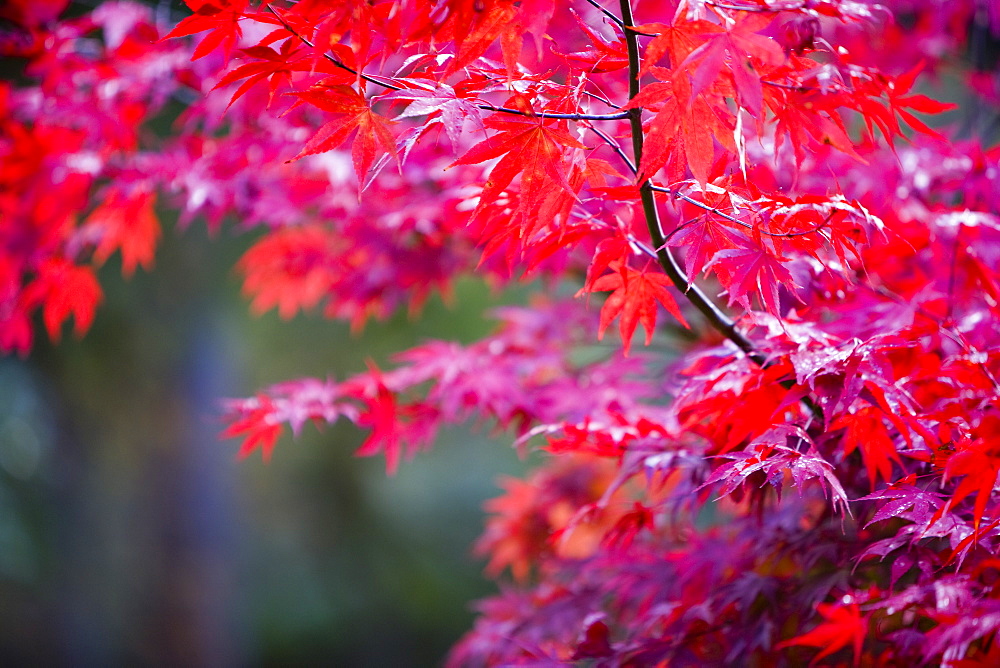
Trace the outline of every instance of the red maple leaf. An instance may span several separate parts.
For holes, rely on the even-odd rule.
[[[581,64],[586,65],[588,72],[609,72],[619,70],[628,66],[627,48],[624,41],[620,38],[613,42],[607,40],[589,26],[572,8],[570,11],[580,29],[589,37],[592,46],[589,50],[563,54],[564,58],[576,65]]]
[[[684,327],[689,327],[676,302],[666,287],[672,285],[671,279],[664,274],[645,270],[638,271],[616,262],[612,266],[614,271],[593,281],[589,291],[594,292],[613,290],[612,294],[608,296],[601,310],[598,338],[603,338],[604,333],[613,320],[620,316],[619,327],[622,340],[624,344],[624,355],[628,355],[633,335],[637,325],[641,322],[646,332],[645,344],[649,345],[652,339],[657,317],[657,302],[667,309]]]
[[[721,106],[710,105],[705,95],[692,96],[691,85],[685,75],[672,80],[649,84],[626,105],[625,109],[645,107],[657,113],[649,124],[639,169],[639,181],[645,181],[666,165],[669,181],[683,180],[686,176],[683,169],[689,168],[693,176],[704,186],[708,181],[715,154],[714,144],[716,139],[724,147],[733,148],[732,129],[724,119],[732,115],[725,108],[724,100],[717,98]],[[652,68],[657,77],[667,77],[671,73],[661,68]]]
[[[63,258],[50,258],[39,267],[37,278],[24,291],[24,301],[29,304],[42,304],[43,321],[51,340],[58,341],[61,337],[61,327],[71,314],[74,318],[74,334],[81,337],[90,326],[93,320],[96,307],[102,298],[102,291],[91,268],[76,265]]]
[[[322,298],[328,294],[337,276],[334,270],[332,236],[328,231],[317,226],[307,226],[276,231],[264,237],[246,252],[237,266],[246,276],[243,288],[244,293],[252,296],[251,311],[260,314],[277,305],[281,318],[290,318],[300,309],[305,310],[316,306]]]
[[[747,310],[751,310],[751,296],[756,295],[768,313],[780,314],[779,286],[794,287],[795,283],[788,269],[773,255],[766,248],[747,242],[740,248],[725,249],[718,251],[708,266],[713,268],[729,294],[729,304],[739,303]]]
[[[905,137],[897,120],[897,116],[918,132],[943,140],[943,136],[929,127],[911,113],[908,109],[927,114],[937,114],[956,108],[956,104],[942,103],[921,94],[909,94],[918,75],[925,65],[921,62],[897,78],[881,77],[878,85],[862,87],[853,97],[852,102],[861,113],[871,135],[873,125],[878,126],[886,138],[891,141],[895,137]],[[883,104],[881,97],[883,92],[889,100]]]
[[[193,51],[192,61],[204,57],[221,45],[227,62],[242,33],[239,21],[243,16],[248,0],[185,0],[185,2],[194,13],[179,22],[163,39],[186,36],[206,31],[210,31]]]
[[[303,54],[297,41],[288,38],[282,44],[279,51],[264,45],[255,46],[240,50],[247,56],[256,60],[243,64],[226,73],[212,89],[222,88],[244,79],[230,99],[230,106],[238,99],[255,86],[264,81],[268,81],[269,105],[281,86],[290,84],[293,72],[321,72],[327,75],[327,82],[332,83],[337,80],[346,84],[354,81],[356,76],[347,70],[337,67],[325,59],[315,61]]]
[[[975,438],[966,440],[958,445],[956,452],[949,457],[945,469],[946,480],[962,476],[962,480],[957,486],[949,503],[939,511],[938,515],[942,515],[945,509],[953,508],[969,495],[975,494],[973,517],[973,525],[978,532],[987,504],[993,493],[1000,471],[1000,454],[998,446],[1000,433],[1000,418],[992,414],[985,416],[975,432]]]
[[[856,151],[840,117],[837,109],[845,103],[845,95],[824,93],[813,89],[793,90],[785,89],[781,99],[785,104],[776,103],[771,107],[776,121],[776,141],[779,148],[787,136],[791,142],[798,164],[805,160],[807,146],[819,144],[831,146],[863,163],[865,162]],[[880,109],[885,109],[879,105],[875,105]]]
[[[389,128],[393,121],[373,112],[367,101],[353,88],[343,85],[320,85],[293,94],[301,100],[333,114],[335,118],[322,126],[306,144],[296,158],[332,150],[338,147],[357,131],[352,147],[352,157],[359,181],[367,182],[369,170],[380,148],[398,162],[395,140]]]
[[[564,131],[541,118],[531,115],[529,107],[527,116],[496,114],[486,119],[485,126],[501,131],[474,146],[453,164],[458,165],[480,163],[500,157],[499,162],[493,167],[481,195],[476,215],[489,203],[497,198],[516,176],[520,175],[519,209],[526,212],[535,210],[553,186],[568,188],[563,157],[564,147],[582,149],[586,147]]]
[[[456,72],[484,54],[489,47],[508,30],[517,12],[517,8],[512,0],[478,0],[474,3],[469,0],[451,0],[447,3],[453,13],[457,32],[455,39],[457,51],[445,72],[446,76]]]
[[[275,408],[271,398],[261,393],[255,398],[242,403],[253,402],[254,408],[244,411],[242,416],[234,421],[219,435],[220,439],[239,437],[244,438],[237,456],[242,459],[248,457],[256,448],[261,447],[262,458],[265,462],[269,461],[274,448],[283,428],[283,424],[274,417]]]
[[[708,267],[711,260],[719,251],[736,247],[742,238],[731,230],[725,223],[716,216],[702,215],[676,229],[669,237],[668,242],[671,247],[684,248],[686,272],[689,284],[694,282],[696,276]]]
[[[703,20],[689,21],[680,19],[672,24],[654,23],[634,26],[637,32],[657,35],[646,46],[645,57],[639,74],[647,74],[665,54],[668,57],[671,68],[678,68],[688,57],[694,51],[705,43],[705,38],[723,30],[719,25]]]
[[[448,76],[471,64],[499,41],[504,63],[509,75],[514,76],[518,71],[518,61],[525,34],[533,36],[538,49],[556,5],[552,0],[448,0],[442,4],[449,16],[439,36],[445,38],[451,36],[455,44],[456,52],[443,73]]]
[[[425,405],[420,404],[402,405],[397,401],[396,396],[384,383],[381,374],[373,368],[373,374],[376,384],[374,397],[366,399],[368,409],[361,412],[357,421],[358,426],[370,426],[372,430],[365,442],[356,451],[357,456],[371,456],[381,452],[385,454],[387,474],[392,475],[397,471],[401,456],[405,451],[408,456],[416,449],[430,442],[434,435],[433,411],[427,411]]]
[[[461,96],[450,86],[444,83],[431,84],[427,82],[430,88],[421,87],[405,88],[391,93],[387,98],[412,100],[401,114],[396,117],[397,120],[421,116],[429,116],[425,126],[435,123],[441,123],[453,147],[457,150],[462,132],[467,120],[471,120],[476,127],[484,129],[480,110],[473,99]]]
[[[889,108],[915,130],[939,139],[943,139],[942,135],[930,128],[906,109],[911,109],[924,114],[937,114],[954,109],[958,106],[952,103],[943,103],[921,94],[908,94],[911,90],[916,81],[917,76],[924,68],[924,63],[920,62],[910,70],[889,83],[886,90],[889,100]]]
[[[843,604],[817,604],[817,610],[826,621],[820,624],[813,630],[777,644],[775,649],[781,649],[797,645],[815,647],[822,650],[809,664],[814,665],[821,659],[851,644],[854,652],[854,665],[857,666],[860,658],[862,647],[868,631],[868,620],[862,613],[857,603]]]
[[[160,227],[154,211],[156,192],[139,190],[128,195],[116,188],[109,191],[101,205],[91,213],[84,224],[83,233],[85,237],[92,235],[97,236],[97,244],[94,254],[94,261],[101,265],[115,250],[120,250],[122,258],[122,273],[127,277],[132,275],[137,265],[147,270],[151,267],[157,241],[160,235]]]
[[[644,530],[651,530],[655,528],[655,520],[653,510],[639,502],[634,502],[631,510],[622,514],[611,528],[607,531],[602,539],[602,546],[612,549],[627,550],[632,544],[637,536]]]
[[[892,481],[892,462],[895,461],[902,469],[903,465],[894,442],[884,422],[884,416],[881,410],[873,406],[866,406],[853,413],[841,415],[830,426],[831,430],[846,427],[844,438],[844,453],[846,457],[856,450],[860,450],[867,470],[872,490],[875,490],[876,474],[885,481]]]
[[[785,59],[782,47],[772,38],[757,33],[771,23],[773,17],[764,13],[759,14],[747,13],[728,30],[710,33],[707,40],[688,55],[684,62],[677,66],[677,70],[695,68],[692,77],[692,97],[709,88],[724,70],[731,74],[739,102],[755,117],[759,117],[762,110],[763,95],[761,79],[754,66],[754,62],[766,65],[780,65]]]

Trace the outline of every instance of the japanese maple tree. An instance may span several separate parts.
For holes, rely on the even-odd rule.
[[[399,353],[395,366],[341,379],[288,381],[226,404],[227,435],[268,459],[285,430],[348,419],[369,433],[359,455],[384,455],[389,473],[433,441],[441,425],[473,421],[508,428],[517,447],[548,453],[528,479],[505,481],[476,548],[495,577],[511,577],[449,657],[454,666],[590,662],[594,665],[997,665],[1000,622],[1000,353],[994,318],[1000,316],[1000,150],[987,144],[999,100],[1000,12],[992,2],[911,0],[377,0],[364,2],[185,0],[192,13],[169,27],[140,5],[109,1],[83,17],[57,20],[67,1],[5,3],[1,49],[24,64],[24,73],[0,88],[0,350],[27,355],[39,320],[53,340],[72,316],[76,334],[86,332],[102,296],[93,268],[120,252],[124,273],[151,267],[159,234],[156,205],[179,207],[186,222],[265,232],[238,264],[252,311],[314,312],[362,325],[448,291],[458,276],[473,274],[494,282],[542,277],[530,306],[496,310],[496,333],[470,345],[434,340]],[[923,94],[922,80],[946,80],[961,109]],[[170,134],[150,128],[173,109],[183,109]]]

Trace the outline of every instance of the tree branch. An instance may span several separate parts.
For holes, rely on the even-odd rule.
[[[724,219],[734,223],[747,229],[753,230],[754,226],[703,202],[697,200],[677,190],[654,185],[650,188],[656,192],[665,193],[689,203],[707,212],[712,213]],[[815,233],[823,229],[829,223],[832,213],[824,222],[811,229],[794,232],[773,232],[762,229],[758,229],[762,235],[784,238],[792,238]]]
[[[589,4],[597,9],[609,19],[624,29],[625,25],[623,20],[610,11],[606,9],[594,0],[586,0]]]
[[[653,186],[647,177],[639,186],[642,207],[658,262],[677,289],[700,311],[713,327],[745,353],[750,360],[762,367],[768,366],[768,359],[735,324],[697,285],[688,282],[674,255],[666,244],[659,218]],[[622,16],[625,26],[625,36],[629,66],[629,100],[635,98],[640,92],[639,70],[640,66],[638,35],[630,29],[635,25],[629,0],[619,0]],[[644,138],[642,126],[642,109],[637,107],[628,110],[635,166],[641,166]],[[823,418],[821,409],[810,397],[804,396],[801,401],[819,421]],[[791,380],[782,384],[789,389],[795,385]]]
[[[633,173],[637,173],[637,168],[624,151],[617,141],[602,131],[592,126],[587,126],[589,130],[598,135],[620,158]]]
[[[666,246],[660,223],[653,190],[649,179],[645,179],[639,188],[642,207],[659,264],[678,290],[704,315],[711,325],[736,345],[755,363],[762,366],[766,364],[766,358],[736,326],[734,322],[717,307],[698,286],[689,283],[670,249]],[[625,36],[629,65],[629,99],[636,98],[640,89],[639,75],[640,65],[639,58],[638,35],[633,31],[626,29]],[[637,166],[641,164],[644,138],[642,127],[642,108],[633,108],[628,110],[632,138],[634,162]],[[620,0],[622,18],[627,28],[631,28],[634,24],[629,0]]]
[[[628,112],[618,112],[610,114],[551,113],[547,112],[539,112],[532,115],[541,118],[580,121],[602,121],[621,120],[628,117]],[[357,76],[373,84],[392,90],[403,90],[402,86],[382,81],[348,66],[326,51],[322,56],[336,66]],[[269,5],[265,8],[271,12],[292,35],[311,48],[315,48],[314,43],[294,29],[276,9]],[[476,104],[477,108],[483,110],[525,116],[530,116],[525,112],[520,110],[486,104]]]
[[[392,90],[402,90],[402,87],[375,79],[346,65],[327,52],[323,52],[323,57],[334,65],[359,77],[373,84]],[[272,13],[281,23],[283,27],[302,42],[311,48],[315,48],[313,42],[296,31],[271,5],[267,5],[266,9]]]
[[[789,3],[783,6],[763,6],[759,4],[751,5],[737,5],[718,2],[711,0],[706,0],[705,4],[716,8],[737,11],[755,13],[777,13],[785,11],[793,11],[800,10],[806,7],[806,3],[799,1]]]
[[[476,107],[483,110],[526,116],[535,116],[541,118],[570,120],[581,121],[585,120],[592,121],[601,121],[620,120],[628,118],[628,112],[620,112],[609,114],[554,113],[546,112],[538,112],[531,114],[520,110],[503,107],[498,107],[487,104],[480,104]]]

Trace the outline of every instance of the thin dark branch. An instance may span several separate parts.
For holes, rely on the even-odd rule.
[[[732,216],[712,206],[699,201],[679,191],[659,186],[651,185],[650,189],[656,192],[661,192],[694,205],[708,212],[713,213],[725,219],[748,228],[752,229],[751,225]]]
[[[636,35],[643,37],[658,37],[662,33],[649,33],[638,30],[633,27],[629,28],[628,27],[628,31]]]
[[[804,85],[795,85],[776,82],[761,79],[761,83],[774,87],[797,92],[805,92],[818,91],[818,88]]]
[[[651,248],[646,244],[631,234],[627,234],[626,237],[630,244],[637,248],[654,260],[659,260],[656,251]]]
[[[725,9],[735,11],[740,11],[755,12],[759,13],[779,11],[781,10],[772,10],[760,7],[761,6],[749,7],[744,7],[714,2],[705,2],[704,4],[721,9]]]
[[[664,242],[667,243],[670,238],[687,227],[693,224],[699,220],[701,216],[694,218],[690,219],[679,225],[674,228],[670,233],[666,234],[664,238]]]
[[[641,201],[649,232],[659,264],[675,286],[703,315],[713,327],[745,353],[750,360],[763,368],[770,363],[767,358],[720,308],[694,282],[688,282],[674,255],[666,244],[659,218],[653,187],[648,178],[643,180],[639,188]],[[629,100],[634,99],[640,92],[639,72],[640,66],[638,35],[630,29],[634,24],[630,0],[619,0],[623,20],[625,24],[625,36],[629,65]],[[634,108],[629,111],[634,163],[641,166],[644,139],[641,108]],[[806,396],[801,400],[816,419],[822,421],[822,410],[810,397]],[[782,385],[789,389],[795,386],[794,381],[785,381]]]
[[[619,143],[602,131],[592,126],[588,126],[588,129],[596,134],[610,146],[618,155],[633,173],[637,173],[637,169],[635,165],[621,147]]]
[[[392,90],[402,90],[402,87],[393,84],[380,81],[368,75],[351,68],[328,53],[322,53],[323,57],[334,65],[359,77],[364,80],[376,85]],[[314,43],[310,40],[296,31],[271,5],[267,5],[266,9],[274,15],[288,31],[302,42],[311,48],[315,48]]]
[[[677,190],[654,185],[650,188],[656,192],[665,193],[689,203],[729,221],[748,229],[753,230],[754,226],[731,215],[724,212],[717,208],[695,199]],[[811,229],[792,232],[774,232],[758,228],[759,233],[767,236],[783,238],[792,238],[815,233],[823,229],[832,218],[832,213],[822,223]]]
[[[718,308],[696,285],[688,283],[675,257],[666,245],[660,223],[653,190],[649,180],[645,179],[640,186],[640,196],[647,225],[659,264],[677,288],[708,320],[712,325],[741,349],[752,360],[763,367],[767,359],[736,327],[735,323]],[[639,94],[640,86],[638,75],[640,67],[638,35],[626,28],[625,37],[629,63],[629,98],[633,99]],[[644,139],[642,127],[641,108],[629,109],[634,163],[641,164]],[[628,29],[634,24],[629,0],[620,0],[623,21]]]
[[[620,108],[620,105],[615,104],[606,97],[589,91],[583,90],[582,94],[586,95],[605,104],[610,107],[615,108]]]
[[[625,25],[622,19],[602,6],[595,0],[585,0],[591,5],[597,9],[609,19],[624,29]]]
[[[784,11],[791,11],[804,8],[807,5],[803,2],[796,2],[788,4],[784,6],[770,6],[770,7],[758,5],[734,5],[706,0],[704,4],[717,8],[730,10],[757,13],[778,13]]]
[[[650,186],[653,191],[665,193],[690,203],[708,212],[712,213],[748,229],[753,229],[752,225],[736,218],[716,208],[699,201],[679,191],[674,190],[659,186]],[[613,149],[633,173],[637,173],[636,167],[616,141],[598,128],[588,126],[588,129],[595,133]],[[763,235],[785,238],[789,238],[808,235],[820,231],[829,222],[830,216],[823,223],[812,229],[803,231],[782,233],[759,230]],[[665,240],[688,224],[694,221],[689,221],[666,235]]]
[[[478,104],[477,108],[484,110],[524,116],[533,116],[541,118],[583,121],[600,121],[621,120],[628,117],[628,112],[621,112],[610,114],[557,113],[539,112],[531,114],[520,110],[503,107],[498,107],[487,104]]]

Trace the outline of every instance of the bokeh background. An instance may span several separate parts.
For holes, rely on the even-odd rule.
[[[351,455],[365,436],[349,424],[320,431],[309,425],[300,439],[282,438],[269,465],[256,456],[238,461],[236,442],[220,441],[220,398],[248,396],[267,384],[307,376],[342,376],[365,368],[367,358],[388,365],[391,354],[432,337],[470,341],[491,331],[490,305],[522,302],[530,287],[499,293],[471,280],[460,283],[450,306],[434,298],[416,319],[400,314],[353,337],[345,324],[304,316],[283,322],[275,314],[251,317],[232,268],[254,235],[209,237],[201,224],[178,230],[170,211],[160,211],[165,233],[154,270],[124,280],[114,259],[99,271],[106,297],[91,331],[81,341],[70,336],[55,346],[42,340],[28,359],[0,358],[0,665],[250,665],[439,666],[449,647],[472,623],[471,601],[495,591],[470,549],[483,525],[482,501],[498,494],[497,476],[519,474],[526,466],[510,446],[512,437],[476,427],[444,433],[433,450],[403,464],[396,476],[386,477],[383,458],[359,459]]]

